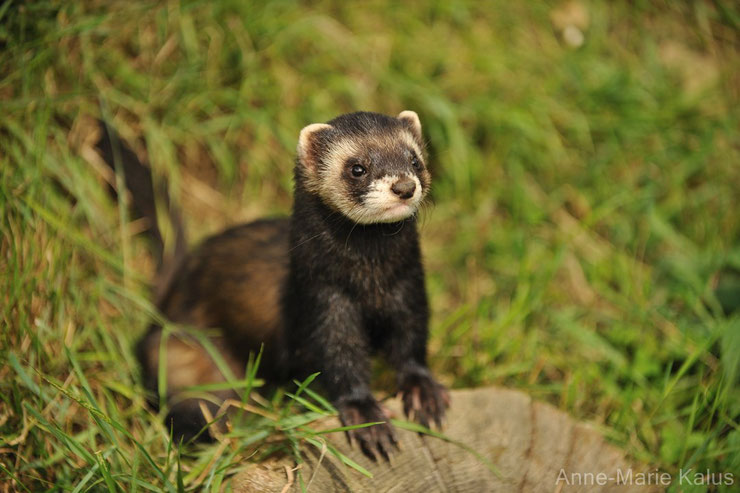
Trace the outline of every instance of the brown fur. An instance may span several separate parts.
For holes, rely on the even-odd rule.
[[[187,390],[195,386],[225,382],[228,376],[243,380],[250,352],[255,355],[263,349],[263,356],[259,375],[272,383],[282,381],[286,370],[280,302],[280,287],[288,274],[288,220],[263,220],[233,228],[208,239],[196,249],[184,257],[158,305],[164,316],[177,324],[192,326],[205,335],[226,364],[231,375],[224,375],[212,356],[195,337],[175,325],[162,348],[163,328],[153,324],[137,347],[146,388],[150,390],[150,402],[157,407],[159,393],[164,393],[172,419],[177,421],[176,435],[189,439],[200,432],[205,424],[200,407],[204,403],[209,405],[213,414],[223,400],[240,397],[234,390],[225,390],[194,393]],[[159,389],[158,377],[160,365],[164,365],[166,391]],[[201,438],[210,437],[206,432]]]

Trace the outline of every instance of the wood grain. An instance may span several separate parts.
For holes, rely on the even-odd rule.
[[[231,485],[235,492],[244,493],[271,491],[301,491],[300,482],[313,492],[351,491],[364,492],[430,493],[435,492],[558,492],[617,492],[622,493],[663,491],[662,487],[617,483],[618,470],[625,474],[631,469],[633,475],[648,471],[648,467],[630,462],[622,451],[606,442],[590,425],[577,422],[552,406],[534,401],[523,392],[496,388],[452,391],[452,405],[443,433],[452,439],[466,444],[494,464],[500,475],[494,473],[472,454],[455,444],[440,439],[398,429],[401,450],[393,455],[391,464],[383,462],[375,463],[348,445],[344,435],[339,433],[328,435],[333,445],[374,474],[368,478],[341,463],[328,452],[321,458],[321,451],[308,445],[304,447],[306,462],[294,471],[295,465],[290,459],[275,459],[249,468],[235,477]],[[386,403],[389,408],[400,416],[398,399]],[[329,419],[319,425],[327,429],[338,426],[337,420]],[[604,473],[607,480],[603,486],[597,483],[597,473]],[[563,474],[570,480],[573,473],[581,473],[580,480],[565,481]]]

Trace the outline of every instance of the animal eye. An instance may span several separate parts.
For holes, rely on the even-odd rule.
[[[415,153],[412,153],[411,162],[411,163],[413,167],[418,169],[420,166],[420,162],[418,158]]]
[[[360,177],[364,175],[367,171],[366,170],[363,166],[359,165],[354,165],[351,171],[353,176],[356,177]]]

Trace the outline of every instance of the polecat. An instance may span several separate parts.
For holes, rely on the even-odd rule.
[[[262,220],[238,226],[209,238],[180,262],[157,304],[168,320],[204,328],[220,328],[220,333],[211,339],[237,378],[243,377],[248,355],[264,346],[260,376],[275,384],[321,371],[318,381],[339,411],[340,420],[346,425],[382,421],[386,424],[352,430],[347,435],[358,442],[364,453],[373,458],[378,454],[387,458],[395,439],[393,429],[370,390],[370,355],[380,352],[395,369],[405,413],[426,426],[440,423],[449,404],[448,392],[433,378],[425,362],[429,312],[416,223],[416,212],[429,189],[430,175],[426,167],[420,120],[415,112],[404,111],[395,118],[363,111],[337,117],[326,124],[310,124],[300,132],[295,169],[295,197],[291,219]],[[137,346],[146,387],[156,395],[160,364],[165,370],[170,423],[176,437],[191,438],[206,425],[198,399],[184,397],[184,390],[191,386],[224,381],[224,375],[204,348],[184,335],[172,335],[165,342],[166,352],[160,353],[162,328],[154,324]],[[213,392],[216,402],[231,395],[232,391]],[[132,152],[123,152],[122,159],[136,159]],[[148,197],[132,189],[135,204],[139,195]],[[166,354],[166,362],[159,362],[160,354]],[[145,204],[139,210],[154,210]]]

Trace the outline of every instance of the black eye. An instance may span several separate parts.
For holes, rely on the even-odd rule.
[[[366,170],[363,166],[359,165],[354,165],[351,170],[354,177],[360,177],[364,175],[367,171]]]
[[[411,162],[411,163],[413,167],[418,169],[420,166],[420,162],[418,158],[415,153],[412,153]]]

